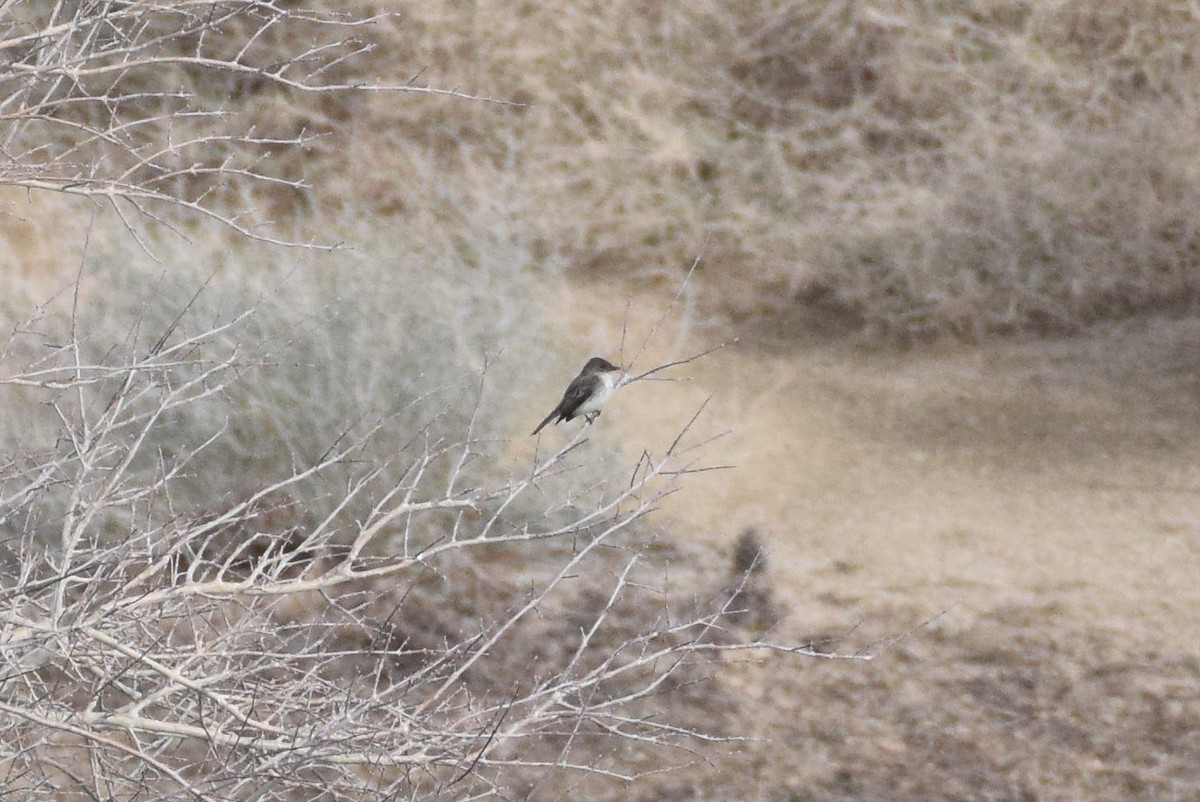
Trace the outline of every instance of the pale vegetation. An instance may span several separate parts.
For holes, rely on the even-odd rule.
[[[1193,124],[1200,106],[1200,24],[1195,6],[1182,0],[907,2],[902,0],[651,3],[619,2],[589,5],[488,3],[415,9],[377,29],[372,64],[401,59],[400,75],[417,64],[446,84],[528,105],[510,107],[373,97],[296,114],[291,130],[349,133],[354,146],[339,150],[332,139],[315,142],[311,166],[323,202],[338,205],[353,197],[402,220],[428,220],[430,196],[444,198],[447,174],[456,206],[502,202],[521,208],[524,233],[543,261],[586,275],[674,285],[703,246],[705,258],[698,284],[714,325],[795,313],[839,314],[848,328],[901,339],[1073,330],[1094,320],[1189,303],[1195,298],[1195,209],[1200,196],[1200,142]],[[276,94],[259,103],[264,123],[292,105]]]
[[[33,194],[5,196],[8,290],[0,303],[0,741],[0,787],[32,799],[626,798],[639,787],[654,799],[662,770],[725,755],[745,700],[710,678],[731,653],[832,657],[840,643],[779,642],[757,541],[746,538],[731,573],[695,556],[652,513],[691,471],[710,469],[702,408],[630,464],[584,429],[526,459],[509,438],[537,420],[514,374],[573,363],[546,311],[562,278],[676,288],[685,280],[703,332],[772,320],[836,319],[844,331],[903,341],[1069,331],[1098,320],[1194,303],[1200,187],[1200,18],[1187,2],[757,2],[538,4],[387,4],[250,2],[94,3],[0,1],[0,185]],[[14,244],[39,225],[47,241],[36,262]]]

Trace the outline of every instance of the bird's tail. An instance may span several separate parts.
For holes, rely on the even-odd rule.
[[[555,409],[535,428],[531,434],[531,436],[537,435],[543,428],[551,422],[558,413],[558,409]]]

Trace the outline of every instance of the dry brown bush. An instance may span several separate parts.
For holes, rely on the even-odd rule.
[[[225,224],[247,237],[287,243],[265,226],[264,212],[254,206],[256,188],[268,187],[294,199],[308,185],[306,175],[278,163],[279,153],[304,149],[318,133],[306,128],[301,113],[284,114],[267,121],[248,119],[243,111],[269,98],[293,99],[292,109],[302,109],[326,96],[368,92],[458,94],[402,81],[388,85],[361,76],[360,66],[371,46],[356,35],[379,19],[350,4],[337,8],[259,1],[190,0],[176,3],[64,3],[47,0],[15,0],[0,7],[0,121],[5,159],[0,166],[0,185],[55,192],[107,202],[137,237],[133,224],[178,222],[177,209]]]
[[[518,212],[539,260],[590,275],[611,273],[671,285],[707,241],[700,281],[709,312],[736,320],[811,306],[834,310],[870,331],[903,338],[1059,329],[1195,297],[1188,216],[1200,184],[1195,165],[1198,75],[1195,8],[1181,0],[1092,4],[996,0],[928,5],[886,0],[707,2],[665,6],[628,0],[586,7],[425,4],[344,30],[339,21],[258,3],[230,16],[204,42],[215,59],[234,59],[240,69],[122,71],[116,84],[85,87],[95,102],[61,107],[40,103],[9,147],[16,164],[113,170],[122,159],[134,167],[163,125],[184,136],[219,122],[240,144],[209,134],[163,161],[151,183],[169,195],[226,209],[252,207],[287,227],[316,211],[369,209],[396,223],[442,229],[469,225],[476,210],[500,203]],[[515,102],[509,105],[348,90],[372,82],[401,87],[416,75],[439,86]],[[105,103],[123,92],[130,139],[64,138],[74,123],[97,127]],[[244,169],[269,178],[254,192],[233,188],[220,171]],[[191,34],[157,42],[150,55],[187,54]],[[11,98],[30,97],[22,72],[8,71]],[[340,9],[359,21],[384,9],[348,2]],[[171,25],[175,15],[159,9],[144,37]],[[314,65],[295,44],[332,47]],[[183,110],[220,112],[188,122]],[[85,191],[74,174],[57,185]],[[295,63],[277,79],[272,71],[290,58]],[[283,78],[310,75],[306,89]],[[27,186],[19,171],[2,180]],[[241,56],[231,42],[253,41]],[[265,142],[244,150],[251,133]]]
[[[1195,269],[1200,249],[1192,210],[1200,200],[1200,181],[1179,168],[1200,156],[1200,141],[1179,141],[1165,135],[1183,120],[1130,119],[1103,131],[1036,128],[1012,143],[977,143],[982,147],[948,155],[947,175],[936,190],[910,194],[881,219],[867,219],[833,229],[821,253],[828,272],[817,284],[825,297],[879,333],[907,337],[948,333],[973,340],[994,332],[1073,330],[1086,322],[1151,308],[1171,308],[1195,300],[1200,276]]]
[[[516,108],[361,98],[306,123],[316,130],[350,130],[352,147],[314,165],[329,203],[364,194],[378,211],[416,222],[439,220],[435,188],[452,176],[470,208],[502,188],[533,229],[538,252],[583,274],[617,274],[640,281],[672,283],[707,240],[699,281],[710,312],[734,320],[810,306],[836,310],[869,331],[905,338],[947,334],[973,338],[995,332],[1056,330],[1195,297],[1189,218],[1200,184],[1196,169],[1197,47],[1195,9],[1177,0],[1107,4],[971,2],[932,5],[891,2],[710,2],[679,5],[616,2],[592,7],[426,6],[377,28],[377,69],[401,75],[418,64],[440,83],[528,104]]]

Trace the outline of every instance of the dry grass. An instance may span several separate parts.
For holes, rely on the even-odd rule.
[[[392,465],[380,478],[385,484],[405,470],[402,455],[465,432],[478,403],[489,412],[475,421],[474,435],[494,449],[519,398],[504,392],[503,376],[512,362],[544,356],[543,336],[527,314],[541,295],[528,270],[509,277],[504,271],[531,258],[507,241],[504,219],[454,236],[455,248],[434,237],[417,239],[347,219],[337,233],[354,238],[360,248],[332,253],[282,252],[204,228],[187,244],[173,237],[149,240],[154,259],[116,226],[89,226],[86,217],[57,240],[62,250],[43,250],[42,276],[29,275],[0,301],[5,330],[17,333],[0,354],[6,368],[63,366],[70,358],[71,331],[81,332],[81,359],[97,364],[115,364],[147,354],[161,338],[173,343],[221,326],[189,355],[207,366],[230,359],[229,386],[171,411],[154,431],[154,447],[131,466],[137,482],[148,481],[161,470],[160,460],[178,458],[214,438],[190,460],[161,515],[205,515],[234,499],[246,498],[269,480],[318,461],[335,443],[353,440],[378,427],[372,446],[359,457]],[[53,443],[62,421],[49,402],[71,397],[70,393],[41,394],[16,387],[3,388],[13,413],[0,420],[0,440],[4,454],[38,451]],[[335,472],[294,489],[292,498],[274,500],[276,524],[318,521],[339,505],[347,476]],[[475,481],[500,477],[505,469],[480,459],[470,466]],[[480,372],[488,359],[500,365],[480,396]],[[346,508],[341,513],[351,520],[363,510]],[[89,403],[102,404],[107,385]],[[79,273],[78,297],[69,279]],[[443,280],[426,280],[431,271]]]
[[[835,312],[868,332],[903,339],[1073,329],[1094,320],[1193,300],[1196,247],[1191,212],[1200,196],[1199,145],[1193,121],[1200,103],[1196,10],[1181,0],[1092,4],[1014,0],[938,3],[766,0],[748,5],[717,0],[667,7],[629,0],[592,7],[418,6],[351,33],[370,50],[346,59],[323,76],[333,82],[422,80],[520,104],[516,106],[387,93],[309,95],[266,82],[161,70],[153,75],[186,84],[198,104],[224,108],[230,129],[247,126],[278,144],[237,156],[289,184],[244,193],[222,184],[227,200],[313,236],[307,213],[368,209],[397,225],[444,231],[469,228],[476,213],[502,204],[522,222],[520,234],[540,264],[569,266],[578,274],[672,284],[706,242],[700,287],[713,322],[773,315],[796,307]],[[308,37],[303,22],[262,35],[244,57],[254,65],[268,64],[291,40]],[[350,4],[358,13],[387,12],[387,8]],[[243,19],[224,32],[233,42]]]
[[[712,1],[675,7],[623,1],[585,9],[486,4],[417,7],[369,32],[377,48],[362,68],[394,79],[424,69],[423,79],[528,105],[508,107],[430,99],[350,98],[301,109],[285,96],[261,97],[249,117],[281,135],[305,131],[338,134],[287,157],[289,176],[314,178],[319,205],[340,207],[354,197],[408,225],[451,225],[496,200],[520,209],[539,259],[586,274],[671,284],[707,241],[701,279],[706,309],[720,321],[804,308],[833,310],[870,332],[903,338],[1072,329],[1093,320],[1193,299],[1196,236],[1190,214],[1200,196],[1195,119],[1199,83],[1195,10],[1178,0],[1105,4],[1001,2],[923,4],[834,0],[737,4]]]
[[[218,353],[251,344],[245,382],[174,421],[163,449],[185,448],[225,426],[229,437],[180,484],[177,498],[190,517],[318,454],[341,432],[394,413],[397,426],[370,460],[399,445],[411,422],[449,401],[445,432],[463,426],[472,396],[462,379],[503,346],[501,381],[479,437],[500,440],[537,422],[547,375],[571,375],[562,329],[587,329],[594,345],[613,346],[630,285],[672,287],[703,245],[704,261],[691,286],[690,330],[782,333],[770,353],[740,352],[687,385],[635,387],[602,420],[594,447],[606,449],[618,422],[638,454],[655,427],[673,428],[703,387],[723,389],[717,418],[738,425],[734,474],[704,476],[671,512],[690,549],[666,554],[674,602],[711,593],[727,569],[718,544],[748,523],[761,523],[776,556],[751,598],[768,625],[776,608],[797,610],[777,631],[801,638],[868,618],[862,638],[888,637],[954,603],[966,605],[965,622],[941,620],[873,663],[782,669],[774,662],[717,661],[687,680],[711,674],[716,685],[670,687],[663,713],[771,739],[728,749],[697,743],[696,771],[626,785],[515,773],[491,780],[515,796],[671,799],[1189,799],[1196,791],[1195,519],[1193,329],[1167,322],[1168,336],[1122,331],[1084,342],[1016,343],[1014,350],[926,352],[897,367],[896,353],[866,354],[809,337],[814,321],[897,340],[1071,331],[1107,319],[1195,303],[1200,28],[1192,4],[1176,0],[1111,2],[705,2],[669,5],[622,0],[585,7],[419,4],[360,33],[376,49],[339,67],[338,78],[421,79],[522,105],[346,93],[317,100],[269,87],[197,82],[201,97],[235,99],[237,119],[273,137],[318,136],[301,147],[276,147],[262,166],[315,188],[230,191],[226,201],[260,208],[293,239],[350,240],[357,252],[283,257],[186,225],[192,244],[152,242],[166,268],[141,257],[103,215],[93,232],[85,273],[87,344],[94,356],[151,343],[215,269],[193,312],[206,325],[256,305],[258,312]],[[555,554],[498,553],[381,594],[366,621],[387,630],[390,610],[409,603],[414,618],[390,635],[432,650],[469,637],[524,597],[519,584]],[[6,330],[78,268],[88,209],[15,202],[2,222],[6,271],[27,281],[3,299]],[[595,602],[595,586],[575,587],[476,678],[477,688],[500,689],[528,651],[551,666]],[[581,480],[568,475],[511,517],[560,513],[606,482],[606,452]],[[18,397],[2,420],[7,452],[48,447],[46,410]],[[50,345],[62,340],[69,293],[32,326]],[[554,282],[563,271],[616,293],[576,302]],[[653,771],[662,753],[629,749],[596,759]],[[252,522],[279,531],[294,526],[295,497]],[[514,469],[498,444],[470,467],[486,477]],[[337,497],[329,487],[304,488],[305,515],[319,517]],[[617,635],[647,621],[637,605],[613,613]]]

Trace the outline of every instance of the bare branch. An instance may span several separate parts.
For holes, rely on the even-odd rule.
[[[0,5],[0,119],[4,129],[0,184],[109,201],[141,244],[145,244],[120,205],[182,234],[166,215],[167,209],[218,222],[241,235],[267,243],[329,249],[337,245],[277,237],[228,198],[235,188],[306,190],[305,180],[282,176],[268,162],[269,155],[306,146],[323,132],[265,135],[229,105],[229,96],[244,93],[339,97],[365,93],[418,94],[507,105],[511,102],[417,83],[417,77],[405,82],[348,80],[366,61],[374,45],[359,38],[374,24],[393,16],[331,11],[270,0],[188,0],[182,3],[152,2],[42,3],[18,0]]]
[[[661,445],[649,445],[632,470],[599,461],[586,427],[512,477],[472,470],[477,462],[499,462],[500,445],[484,439],[491,409],[484,400],[490,357],[450,424],[443,409],[412,420],[397,414],[369,421],[360,412],[305,458],[263,473],[242,493],[207,497],[201,510],[184,499],[195,472],[228,470],[235,458],[212,460],[242,421],[227,417],[175,444],[164,435],[183,417],[238,391],[250,367],[266,372],[268,362],[247,355],[256,309],[198,322],[212,284],[201,280],[155,322],[139,318],[123,347],[96,351],[79,303],[64,341],[0,381],[0,388],[33,396],[57,416],[51,442],[0,465],[0,515],[14,569],[0,574],[0,758],[7,788],[28,797],[237,799],[306,798],[327,793],[352,798],[470,798],[555,772],[623,782],[703,758],[709,745],[735,740],[717,724],[679,720],[668,702],[683,687],[704,681],[725,651],[870,660],[879,650],[839,656],[809,645],[742,637],[730,621],[737,608],[724,583],[705,591],[698,569],[681,588],[663,580],[655,509],[692,474],[717,469],[702,462],[713,437],[700,430],[707,400]],[[622,744],[664,753],[648,770],[621,758]]]

